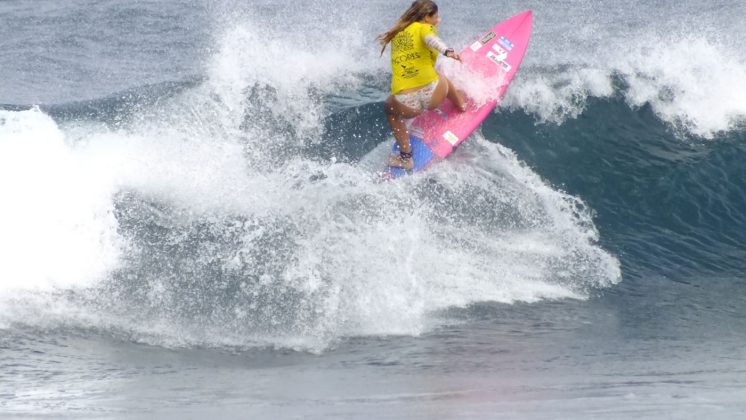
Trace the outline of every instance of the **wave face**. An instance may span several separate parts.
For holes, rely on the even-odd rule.
[[[107,332],[130,340],[166,346],[272,346],[322,350],[344,337],[360,335],[420,334],[438,324],[443,310],[488,301],[508,303],[594,296],[622,280],[654,275],[686,276],[743,272],[744,234],[744,120],[746,113],[746,60],[737,45],[737,8],[724,3],[700,14],[695,26],[684,4],[663,22],[653,21],[645,7],[589,2],[573,9],[552,5],[535,11],[535,33],[524,64],[500,107],[454,156],[421,176],[381,183],[377,174],[391,138],[380,108],[388,88],[387,66],[372,40],[385,29],[368,16],[398,17],[385,2],[372,1],[354,10],[335,8],[332,1],[317,1],[290,13],[274,2],[222,3],[190,12],[188,20],[209,34],[209,40],[181,40],[190,46],[184,56],[198,57],[195,74],[163,65],[160,76],[143,80],[125,70],[75,96],[69,87],[41,90],[49,100],[38,101],[22,83],[11,95],[1,91],[0,132],[0,187],[5,203],[0,210],[0,247],[8,262],[0,266],[0,327],[69,328]],[[473,0],[468,10],[494,10],[493,16],[442,6],[442,35],[454,45],[467,45],[475,35],[510,14],[495,10],[496,6]],[[41,83],[56,76],[26,56]],[[81,56],[79,68],[93,68],[102,57]],[[718,31],[714,23],[730,25],[731,32]],[[121,55],[138,47],[124,43]],[[75,42],[62,48],[83,51]],[[142,68],[155,66],[150,57]]]

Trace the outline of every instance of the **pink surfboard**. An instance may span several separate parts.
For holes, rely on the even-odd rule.
[[[400,168],[387,167],[388,177],[396,178],[410,172],[420,171],[443,159],[455,150],[481,123],[490,114],[504,94],[516,73],[528,46],[532,27],[532,13],[529,9],[497,25],[481,36],[477,40],[460,52],[462,63],[456,70],[462,76],[484,82],[484,98],[467,97],[467,111],[459,112],[450,101],[445,100],[438,109],[427,111],[412,120],[409,126],[409,133],[415,165],[413,171],[406,171]],[[398,143],[394,142],[392,153],[399,153]],[[450,77],[458,89],[458,78]]]

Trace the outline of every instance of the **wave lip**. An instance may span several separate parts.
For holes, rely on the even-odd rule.
[[[718,41],[688,34],[682,39],[655,38],[653,34],[649,36],[641,36],[634,42],[621,45],[611,51],[601,52],[602,62],[597,58],[572,62],[560,62],[550,66],[535,66],[522,69],[521,77],[517,78],[506,96],[503,106],[522,109],[537,116],[540,121],[560,124],[569,118],[577,118],[586,107],[589,98],[609,98],[619,95],[633,108],[649,105],[659,118],[681,134],[711,139],[725,132],[742,129],[746,120],[746,63]]]

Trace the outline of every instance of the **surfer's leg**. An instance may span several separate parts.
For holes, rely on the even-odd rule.
[[[391,156],[389,163],[390,166],[401,167],[407,169],[411,169],[414,165],[411,156],[411,146],[406,126],[405,119],[414,118],[422,112],[410,108],[400,103],[391,95],[384,103],[385,111],[389,123],[400,150],[400,156]]]
[[[428,110],[432,110],[438,107],[448,95],[449,85],[447,79],[441,76],[436,87],[433,92],[428,108]]]
[[[431,110],[440,106],[444,99],[447,98],[453,103],[455,107],[463,112],[466,110],[466,103],[464,97],[463,92],[457,90],[449,79],[441,74],[439,83],[433,95],[428,109]]]
[[[448,92],[447,96],[450,101],[455,105],[457,109],[461,110],[462,112],[466,111],[466,103],[464,95],[462,91],[457,90],[451,81],[445,78],[448,84]]]

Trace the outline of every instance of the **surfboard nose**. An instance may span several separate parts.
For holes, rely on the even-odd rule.
[[[533,20],[533,14],[532,10],[529,9],[516,15],[514,18],[516,18],[522,22],[524,22],[528,21],[529,26],[532,26]]]

